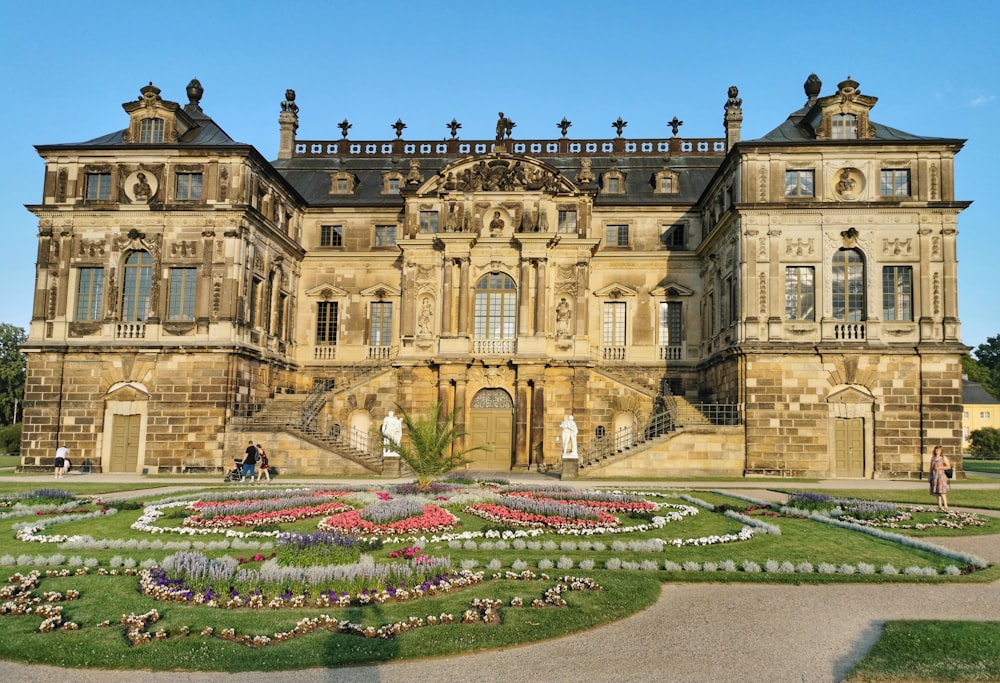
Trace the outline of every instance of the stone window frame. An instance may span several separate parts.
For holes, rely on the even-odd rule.
[[[883,321],[896,322],[913,322],[915,313],[915,300],[914,273],[916,269],[910,264],[893,265],[882,266],[882,287],[881,292],[882,298],[881,313]],[[901,293],[898,288],[905,285],[906,293]],[[888,299],[892,300],[891,309],[886,307]],[[905,273],[905,278],[899,277]]]
[[[817,173],[815,167],[802,167],[786,168],[784,172],[784,185],[783,198],[790,200],[810,200],[816,198],[816,177]],[[802,179],[806,177],[811,178],[811,191],[807,194],[802,192],[803,184]],[[796,174],[794,186],[795,190],[790,192],[791,188],[789,181],[790,177],[789,174]]]
[[[625,185],[626,175],[616,168],[612,169],[601,174],[601,194],[605,194],[622,195],[626,194],[626,189]],[[611,189],[612,181],[616,181],[617,189]]]
[[[881,165],[879,171],[879,198],[891,200],[909,198],[914,196],[913,183],[913,174],[908,162],[889,162]],[[906,182],[906,193],[898,193],[895,191],[897,174],[905,174]],[[892,173],[891,192],[885,193],[886,184],[884,178],[886,173]]]
[[[440,228],[440,212],[434,208],[420,208],[418,211],[418,229],[420,234],[435,234],[439,232]]]
[[[633,245],[633,231],[631,221],[608,221],[603,224],[603,247],[608,249],[625,250],[632,249]],[[609,231],[612,227],[616,228],[614,244],[609,239]],[[626,243],[622,245],[621,234],[621,228],[625,228]]]
[[[662,195],[676,195],[680,193],[679,182],[679,174],[668,167],[654,174],[653,181],[653,194]],[[663,190],[663,182],[669,180],[671,186],[669,190]]]
[[[354,174],[344,171],[341,171],[330,174],[331,186],[329,192],[330,195],[351,195],[355,194],[359,186],[356,176]]]
[[[398,243],[400,234],[399,225],[396,223],[387,223],[383,224],[377,224],[373,226],[373,231],[372,242],[373,248],[382,249],[396,248]],[[391,240],[388,240],[389,234],[388,228],[392,228]],[[380,239],[380,230],[386,234]]]
[[[203,165],[184,165],[182,166],[177,166],[173,169],[174,181],[172,189],[174,193],[174,200],[180,202],[197,202],[204,201],[206,197],[205,174]],[[196,176],[200,179],[198,192],[196,197],[189,191],[186,196],[180,196],[181,177],[187,177],[190,184]],[[193,184],[188,186],[193,187]]]
[[[137,124],[138,131],[137,138],[140,144],[161,144],[164,142],[166,133],[166,122],[163,117],[154,115],[138,119]]]
[[[381,195],[399,195],[401,188],[405,185],[406,179],[404,175],[397,171],[390,171],[383,174],[382,179],[382,186]]]
[[[661,224],[662,229],[660,242],[663,249],[668,250],[679,251],[688,249],[687,241],[690,233],[688,221],[680,221],[667,224]]]
[[[577,234],[579,230],[580,214],[577,205],[561,205],[557,207],[557,232],[561,234]],[[572,214],[572,226],[569,226],[569,218]]]
[[[324,248],[343,248],[343,225],[323,224],[320,226],[319,247]]]
[[[84,172],[84,181],[81,185],[81,199],[86,203],[107,203],[115,201],[116,171],[110,164],[102,164],[100,165],[86,165],[83,170]],[[107,178],[107,196],[101,196],[89,197],[92,178]],[[104,185],[104,181],[98,181],[98,189],[103,190]]]

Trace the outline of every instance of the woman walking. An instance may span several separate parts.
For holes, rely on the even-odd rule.
[[[930,493],[937,496],[937,503],[939,510],[948,511],[947,495],[949,487],[949,480],[945,470],[951,469],[952,465],[947,457],[943,455],[943,448],[939,445],[934,447],[930,463]]]
[[[269,462],[268,457],[264,448],[260,443],[257,444],[258,458],[258,462],[260,466],[259,472],[257,478],[258,482],[265,478],[269,483],[270,479],[269,468]]]

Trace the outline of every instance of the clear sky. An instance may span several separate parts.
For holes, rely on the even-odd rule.
[[[287,88],[295,88],[300,109],[299,139],[338,139],[336,123],[349,118],[352,140],[390,139],[397,117],[407,124],[406,139],[431,140],[449,136],[445,124],[457,118],[464,139],[492,139],[498,110],[516,122],[513,138],[555,138],[562,116],[573,122],[570,138],[610,138],[619,115],[628,122],[625,138],[668,137],[667,120],[682,119],[681,137],[723,137],[723,109],[729,85],[738,85],[743,103],[743,140],[764,135],[806,102],[802,84],[812,71],[822,79],[824,97],[848,76],[859,82],[862,93],[878,97],[872,120],[913,134],[969,140],[957,158],[956,198],[975,202],[959,218],[959,295],[963,342],[973,347],[1000,333],[997,220],[1000,213],[998,122],[1000,118],[1000,3],[992,0],[893,0],[857,5],[736,0],[619,0],[463,2],[381,0],[377,2],[212,0],[190,3],[86,2],[51,0],[6,4],[0,30],[0,71],[8,100],[0,109],[0,227],[1,321],[27,328],[31,316],[38,221],[23,207],[41,200],[44,166],[32,145],[85,141],[127,126],[121,104],[139,97],[139,88],[152,80],[164,98],[186,104],[185,85],[197,77],[205,89],[201,108],[236,140],[253,145],[269,160],[277,155],[279,105]]]

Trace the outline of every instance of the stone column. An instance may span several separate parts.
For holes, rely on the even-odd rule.
[[[529,449],[530,440],[528,432],[529,422],[529,410],[531,399],[529,381],[519,377],[516,381],[514,449],[515,453],[514,469],[530,469],[531,459]]]
[[[402,291],[400,297],[400,337],[413,337],[415,333],[415,312],[417,308],[415,280],[415,267],[413,263],[405,263],[403,267],[402,280]]]
[[[442,336],[454,336],[454,330],[452,323],[453,317],[453,264],[451,259],[446,258],[443,265],[442,300],[442,319],[439,328]]]
[[[580,262],[576,264],[577,280],[577,288],[576,293],[574,323],[575,334],[579,336],[584,336],[588,334],[589,314],[590,307],[587,304],[589,288],[589,265],[585,262]]]
[[[451,410],[459,410],[455,422],[456,426],[461,425],[464,432],[467,412],[466,411],[466,400],[467,380],[463,377],[455,379],[454,394],[454,404]],[[454,443],[453,449],[460,451],[465,449],[467,444],[467,436],[461,436]]]
[[[470,336],[469,323],[470,269],[470,261],[468,257],[464,257],[460,259],[460,277],[458,303],[459,308],[458,313],[458,335],[464,337]]]
[[[543,337],[546,331],[545,316],[548,309],[547,301],[546,278],[546,263],[545,259],[537,259],[535,307],[535,326],[534,335]]]
[[[546,445],[544,441],[544,427],[545,409],[544,380],[536,379],[533,383],[531,410],[530,441],[530,450],[532,462],[536,464],[546,460]],[[553,461],[547,464],[555,464]]]
[[[531,263],[526,259],[521,259],[520,266],[518,332],[519,336],[527,336],[531,334],[530,297],[529,287],[531,272]]]

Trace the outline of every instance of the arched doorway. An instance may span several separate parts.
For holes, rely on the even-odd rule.
[[[484,450],[473,451],[468,456],[471,461],[466,469],[503,470],[510,470],[512,463],[514,411],[513,401],[509,393],[499,388],[481,389],[473,398],[467,425],[467,442],[470,447],[485,446]]]

